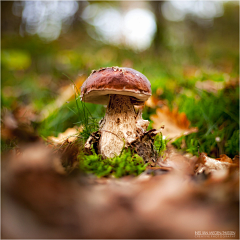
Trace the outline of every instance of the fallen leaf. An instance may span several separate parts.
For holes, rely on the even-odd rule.
[[[207,91],[207,92],[216,93],[220,90],[222,90],[224,87],[224,82],[216,82],[211,80],[207,80],[205,81],[197,81],[195,85],[196,88]]]
[[[162,134],[167,138],[173,140],[182,136],[190,134],[198,131],[198,127],[190,128],[190,122],[187,118],[186,114],[182,112],[183,113],[179,113],[177,108],[174,108],[171,112],[167,106],[164,106],[164,107],[156,109],[156,114],[150,116],[150,118],[153,122],[153,128],[158,129],[163,125],[164,125],[164,129],[162,130]]]
[[[149,97],[149,98],[145,103],[145,105],[152,108],[159,107],[160,107],[166,104],[166,100],[161,100],[153,95]]]
[[[239,155],[237,155],[235,156],[234,157],[232,160],[234,164],[235,163],[239,165]]]
[[[227,156],[224,154],[220,156],[221,157],[216,159],[208,157],[206,153],[201,153],[195,167],[196,167],[195,173],[198,174],[205,172],[207,174],[219,170],[223,170],[228,169],[232,166],[237,166],[237,164],[235,163],[233,163],[232,159]]]
[[[15,118],[22,123],[25,123],[30,125],[32,121],[33,123],[37,118],[37,116],[34,110],[33,111],[33,107],[30,105],[24,106],[26,105],[19,105],[21,106],[17,106],[16,109],[14,109],[13,113]]]
[[[49,139],[51,143],[55,144],[64,143],[64,141],[70,142],[69,143],[74,141],[76,140],[79,133],[80,132],[82,131],[82,126],[78,127],[80,128],[73,127],[75,128],[68,128],[65,132],[61,133],[59,133],[57,137],[51,136],[48,137],[48,141]]]
[[[80,127],[68,128],[65,132],[61,133],[58,134],[58,137],[50,136],[48,138],[48,146],[53,149],[54,153],[57,153],[61,158],[61,162],[64,168],[66,173],[68,174],[70,173],[77,168],[78,168],[78,158],[83,152],[84,147],[83,149],[84,144],[81,140],[80,142],[78,137],[83,128],[81,125]]]
[[[221,158],[217,158],[215,159],[223,162],[226,162],[233,163],[233,160],[226,155],[225,154],[221,154],[220,157]]]
[[[197,158],[196,156],[192,156],[185,154],[184,154],[180,151],[176,149],[169,143],[167,145],[167,150],[166,150],[164,159],[161,159],[163,160],[159,162],[159,165],[162,167],[169,168],[181,174],[194,174],[194,169]]]
[[[40,140],[40,138],[37,134],[33,127],[27,119],[22,117],[18,118],[18,114],[17,116],[15,111],[15,113],[10,111],[6,109],[3,109],[2,115],[1,130],[1,135],[2,139],[7,140],[12,140],[14,139],[19,141],[20,142],[31,142]]]

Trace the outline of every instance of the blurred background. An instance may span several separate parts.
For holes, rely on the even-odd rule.
[[[180,112],[185,112],[193,127],[198,127],[199,131],[179,139],[174,143],[177,148],[184,148],[192,154],[197,154],[199,148],[213,157],[226,152],[231,158],[238,153],[239,140],[239,89],[238,85],[239,71],[239,1],[202,1],[197,1],[38,1],[1,1],[1,75],[1,103],[2,113],[9,110],[18,120],[30,124],[40,137],[54,136],[70,127],[81,124],[82,117],[77,110],[76,101],[80,101],[78,94],[74,89],[74,83],[78,90],[93,69],[115,66],[133,68],[143,73],[151,81],[154,100],[144,107],[144,119],[150,119],[157,109],[166,106],[170,109],[177,107]],[[91,104],[86,104],[92,115],[97,120],[104,116],[105,110],[104,106]],[[14,146],[12,140],[2,134],[2,150],[6,150]]]

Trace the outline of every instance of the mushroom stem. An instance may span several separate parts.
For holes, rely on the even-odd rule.
[[[134,106],[131,101],[131,97],[123,95],[110,95],[109,101],[104,119],[104,123],[101,129],[100,128],[101,133],[101,137],[99,143],[99,151],[101,155],[105,158],[111,158],[115,156],[120,154],[124,146],[126,147],[137,138],[137,136],[145,131],[147,127],[149,122],[145,120],[143,120],[140,113],[137,114],[135,111]]]

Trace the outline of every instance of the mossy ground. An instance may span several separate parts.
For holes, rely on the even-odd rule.
[[[92,173],[99,177],[106,177],[111,175],[117,178],[129,175],[136,176],[145,171],[147,164],[145,164],[142,158],[136,154],[133,154],[130,149],[126,150],[125,148],[120,155],[115,157],[111,159],[104,159],[99,155],[95,153],[92,154],[94,155],[85,155],[81,160],[80,158],[79,165],[81,170],[87,173]]]

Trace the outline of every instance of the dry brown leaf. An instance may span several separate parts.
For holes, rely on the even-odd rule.
[[[61,133],[59,133],[57,137],[51,136],[48,137],[48,138],[53,144],[57,144],[65,142],[63,141],[71,142],[75,141],[77,139],[77,135],[82,131],[82,127],[80,126],[79,128],[73,127],[75,128],[68,128],[65,132]]]
[[[189,128],[190,124],[190,122],[187,118],[186,114],[184,113],[179,113],[177,108],[174,108],[171,112],[168,107],[166,106],[165,106],[161,108],[157,108],[156,113],[156,114],[150,116],[150,118],[153,122],[153,128],[159,129],[163,124],[164,126],[164,130],[163,128],[162,133],[166,138],[171,139],[175,139],[188,134],[199,131],[197,130],[199,129],[195,127],[193,128]]]
[[[61,133],[59,133],[57,137],[51,136],[48,137],[48,146],[54,150],[54,153],[56,153],[60,156],[61,162],[64,167],[66,173],[68,174],[78,167],[78,156],[83,150],[83,143],[82,141],[78,141],[79,134],[82,130],[83,128],[81,125],[80,127],[68,128],[65,132]]]
[[[164,106],[162,105],[166,104],[166,100],[161,100],[156,97],[152,95],[153,96],[148,97],[150,98],[145,102],[145,105],[152,108],[159,107]]]
[[[228,77],[224,82],[216,82],[211,80],[201,81],[197,81],[195,85],[198,89],[200,89],[204,90],[208,92],[216,93],[220,90],[224,89],[235,88],[238,86],[239,86],[239,79],[237,78],[232,78]]]
[[[1,127],[1,137],[6,140],[13,140],[13,139],[17,140],[21,142],[32,142],[40,140],[40,138],[37,134],[33,127],[27,119],[22,117],[18,118],[17,114],[8,110],[4,109],[3,108]]]
[[[180,151],[179,151],[173,147],[174,146],[169,143],[167,145],[167,149],[165,153],[165,156],[159,164],[162,167],[170,168],[176,172],[180,173],[181,174],[194,174],[194,167],[197,160],[196,156],[190,156],[186,154],[185,155]]]
[[[224,82],[216,82],[211,80],[208,80],[204,81],[197,81],[195,85],[196,87],[196,88],[207,91],[208,92],[217,93],[218,91],[223,89],[224,87]]]
[[[16,109],[14,109],[13,113],[15,118],[22,123],[25,123],[30,125],[32,121],[33,123],[37,118],[37,116],[32,106],[30,105],[24,106],[26,105],[19,105],[21,106],[17,106]]]
[[[198,174],[204,172],[208,175],[211,171],[212,172],[219,170],[226,170],[230,168],[232,166],[237,166],[237,164],[233,163],[232,159],[227,156],[224,154],[220,156],[221,157],[216,159],[208,157],[206,153],[201,153],[197,162],[196,163],[196,168],[195,173]]]
[[[233,157],[235,158],[232,159],[233,163],[235,163],[239,165],[239,158],[240,160],[239,155],[237,155]]]
[[[221,158],[217,158],[215,159],[223,162],[226,162],[233,163],[233,160],[226,155],[225,154],[221,154],[220,157]]]
[[[17,152],[13,152],[9,154],[5,154],[8,158],[8,166],[7,170],[6,175],[9,174],[8,170],[16,172],[32,171],[33,170],[42,171],[53,170],[53,171],[61,174],[65,174],[65,172],[60,160],[58,156],[53,153],[52,149],[47,147],[45,143],[39,142],[35,142],[37,143],[31,143],[22,145],[21,148],[19,148]]]

